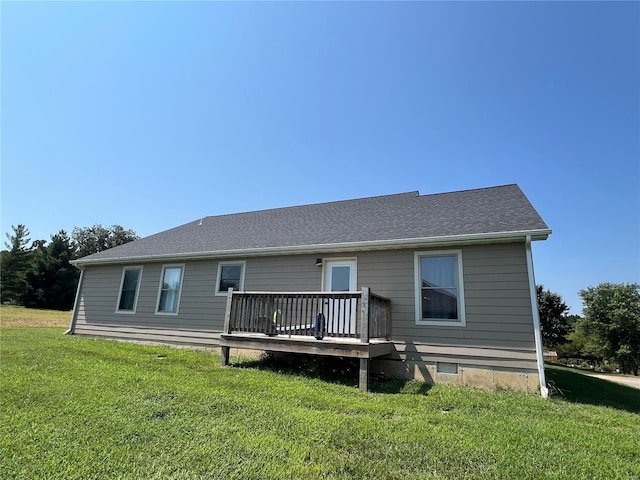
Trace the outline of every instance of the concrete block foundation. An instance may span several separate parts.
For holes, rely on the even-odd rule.
[[[424,362],[375,359],[372,363],[372,372],[394,378],[412,379],[431,384],[461,385],[485,389],[506,389],[531,393],[539,393],[538,371],[528,371],[508,370],[489,367],[481,367],[458,364],[458,373],[442,373],[438,371],[436,362]]]

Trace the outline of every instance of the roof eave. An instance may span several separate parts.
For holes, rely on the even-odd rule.
[[[120,264],[144,261],[152,262],[196,260],[219,258],[270,256],[286,254],[315,254],[350,251],[384,250],[402,248],[418,248],[435,246],[514,242],[519,239],[524,241],[528,235],[533,240],[545,240],[552,233],[551,229],[484,233],[446,236],[352,242],[307,245],[255,248],[200,252],[191,252],[172,254],[150,255],[123,257],[116,257],[101,259],[79,259],[71,261],[74,266]]]

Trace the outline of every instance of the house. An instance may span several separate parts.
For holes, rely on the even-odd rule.
[[[551,232],[516,184],[430,195],[414,192],[208,217],[74,261],[81,272],[69,333],[118,339],[221,348],[223,363],[227,362],[230,348],[360,357],[362,388],[367,389],[368,370],[430,382],[509,388],[546,393],[531,248],[531,241],[546,239]]]

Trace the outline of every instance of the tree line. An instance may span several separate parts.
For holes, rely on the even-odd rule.
[[[570,359],[606,370],[618,369],[625,373],[632,373],[637,376],[640,366],[640,284],[628,284],[603,283],[595,287],[589,287],[579,292],[583,302],[583,317],[567,314],[569,308],[558,294],[537,286],[537,294],[543,344],[546,348],[555,350],[559,358]]]
[[[12,226],[12,232],[5,234],[8,240],[4,242],[5,249],[0,252],[0,300],[2,304],[22,305],[26,307],[62,310],[70,310],[73,306],[79,275],[79,271],[70,262],[75,259],[111,248],[139,238],[135,231],[125,229],[119,225],[104,227],[99,224],[84,228],[74,227],[70,237],[64,229],[50,237],[50,241],[42,240],[31,241],[29,229],[24,225]]]

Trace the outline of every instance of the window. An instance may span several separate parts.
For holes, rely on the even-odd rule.
[[[244,287],[244,278],[245,262],[219,262],[218,267],[216,290],[216,295],[227,295],[228,288],[232,286],[234,290],[242,291]]]
[[[116,313],[134,314],[136,309],[139,287],[142,274],[142,267],[125,267],[123,270],[120,287],[120,291],[117,306]]]
[[[462,278],[462,255],[460,250],[448,251],[420,252],[415,253],[414,265],[416,280],[416,323],[424,325],[455,326],[465,326],[464,294]]]
[[[180,265],[172,265],[170,266],[163,266],[161,281],[159,289],[157,308],[156,313],[161,314],[177,314],[178,312],[182,283],[182,278],[184,266]]]

